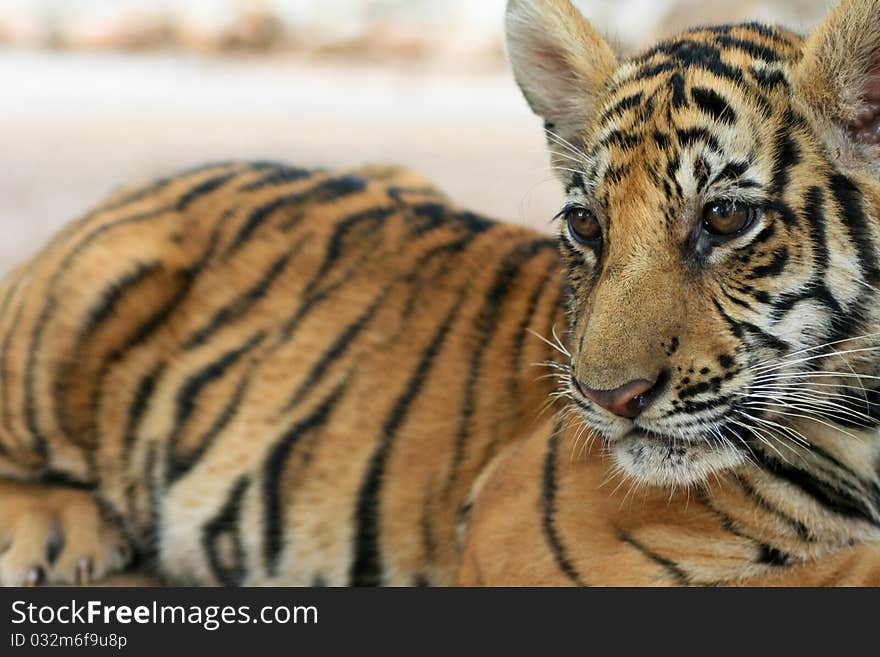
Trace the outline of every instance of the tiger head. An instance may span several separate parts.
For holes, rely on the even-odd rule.
[[[855,469],[873,469],[880,458],[875,429],[880,421],[880,307],[876,292],[880,277],[880,0],[841,0],[809,38],[754,23],[691,29],[631,58],[619,58],[568,0],[509,0],[507,14],[508,52],[517,81],[531,107],[544,120],[553,169],[565,188],[565,204],[560,216],[560,246],[566,271],[571,369],[567,393],[588,425],[606,441],[620,470],[640,481],[660,485],[689,485],[746,464],[818,470],[821,458]]]

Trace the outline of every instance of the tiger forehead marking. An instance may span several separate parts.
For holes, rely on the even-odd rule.
[[[773,165],[762,152],[773,137],[774,126],[768,121],[789,105],[789,88],[783,63],[797,60],[796,37],[784,37],[780,31],[746,25],[692,31],[650,50],[621,67],[613,77],[602,112],[588,141],[587,172],[581,181],[574,175],[567,191],[580,187],[593,192],[604,206],[615,206],[635,197],[652,196],[657,210],[669,203],[682,203],[713,186],[734,194],[768,185]]]
[[[876,444],[864,450],[824,432],[828,426],[873,432],[878,425],[873,378],[878,373],[869,352],[849,358],[840,345],[873,348],[870,336],[878,330],[874,287],[878,282],[878,151],[873,129],[880,135],[880,35],[853,27],[870,23],[880,3],[841,2],[818,31],[807,39],[781,29],[753,23],[691,29],[623,61],[566,0],[510,0],[507,41],[516,78],[534,110],[544,119],[552,164],[566,191],[559,236],[568,285],[569,339],[572,349],[568,394],[586,423],[606,440],[623,472],[644,482],[672,485],[699,483],[713,473],[755,464],[774,469],[795,460],[794,471],[826,470],[818,479],[834,479],[849,459],[876,458]],[[864,515],[880,515],[880,495],[871,495]]]

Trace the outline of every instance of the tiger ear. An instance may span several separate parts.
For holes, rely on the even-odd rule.
[[[591,117],[595,114],[601,93],[618,64],[616,56],[610,47],[569,0],[508,0],[506,14],[506,30],[507,50],[515,78],[532,110],[544,120],[547,128],[574,146],[580,148],[583,134]]]
[[[803,98],[822,126],[835,127],[856,157],[876,159],[876,149],[871,147],[880,145],[880,0],[840,0],[805,43],[802,59],[796,71],[796,82]]]

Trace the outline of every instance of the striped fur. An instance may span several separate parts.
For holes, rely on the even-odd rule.
[[[808,39],[757,23],[692,29],[626,61],[608,63],[608,48],[566,0],[510,0],[508,21],[510,49],[517,77],[536,111],[546,120],[554,165],[566,189],[567,207],[592,216],[601,228],[600,237],[586,240],[569,224],[561,227],[561,247],[566,270],[570,361],[562,392],[574,412],[527,440],[501,462],[476,501],[461,582],[556,584],[880,584],[880,399],[880,315],[876,289],[880,279],[880,1],[843,0]],[[653,384],[639,414],[615,415],[594,403],[595,391],[613,390],[635,379]],[[723,200],[750,208],[754,220],[727,238],[714,237],[704,221],[706,209]],[[496,556],[519,535],[516,562]],[[593,437],[601,442],[600,454],[577,459]],[[561,107],[547,101],[565,93],[569,103]]]
[[[392,168],[333,173],[257,163],[209,166],[123,193],[61,233],[44,252],[12,274],[3,286],[0,419],[0,469],[20,481],[60,480],[94,493],[150,565],[170,581],[195,584],[402,585],[452,582],[457,564],[455,534],[459,510],[477,472],[536,416],[551,387],[535,385],[533,362],[547,360],[549,348],[527,332],[549,333],[561,305],[556,241],[526,229],[502,225],[458,209],[417,176]],[[68,559],[58,573],[38,549],[7,570],[6,581],[27,579],[30,565],[55,581],[77,576]],[[87,551],[98,575],[119,565]]]
[[[880,436],[877,295],[880,234],[880,0],[842,0],[810,38],[755,24],[694,29],[622,62],[567,0],[509,0],[508,37],[514,72],[534,110],[546,121],[553,164],[567,195],[559,241],[461,211],[414,173],[378,168],[332,174],[265,163],[214,165],[122,192],[59,234],[43,252],[11,274],[0,290],[0,485],[1,581],[70,581],[120,570],[133,548],[163,578],[181,584],[420,585],[424,584],[725,585],[880,584]],[[609,412],[595,400],[630,381],[651,382],[637,413]],[[704,212],[719,202],[749,208],[748,221],[723,239],[710,233]],[[601,232],[586,237],[575,230],[574,216],[594,218]],[[534,422],[549,397],[562,411],[543,426]],[[533,362],[547,362],[552,376],[534,380]]]

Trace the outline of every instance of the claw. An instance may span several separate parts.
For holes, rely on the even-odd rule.
[[[29,570],[26,576],[24,586],[33,587],[40,585],[44,581],[45,575],[43,568],[38,566],[39,567],[34,567]]]
[[[77,566],[76,579],[77,585],[82,586],[89,584],[91,580],[92,566],[91,559],[84,557],[78,561]]]

